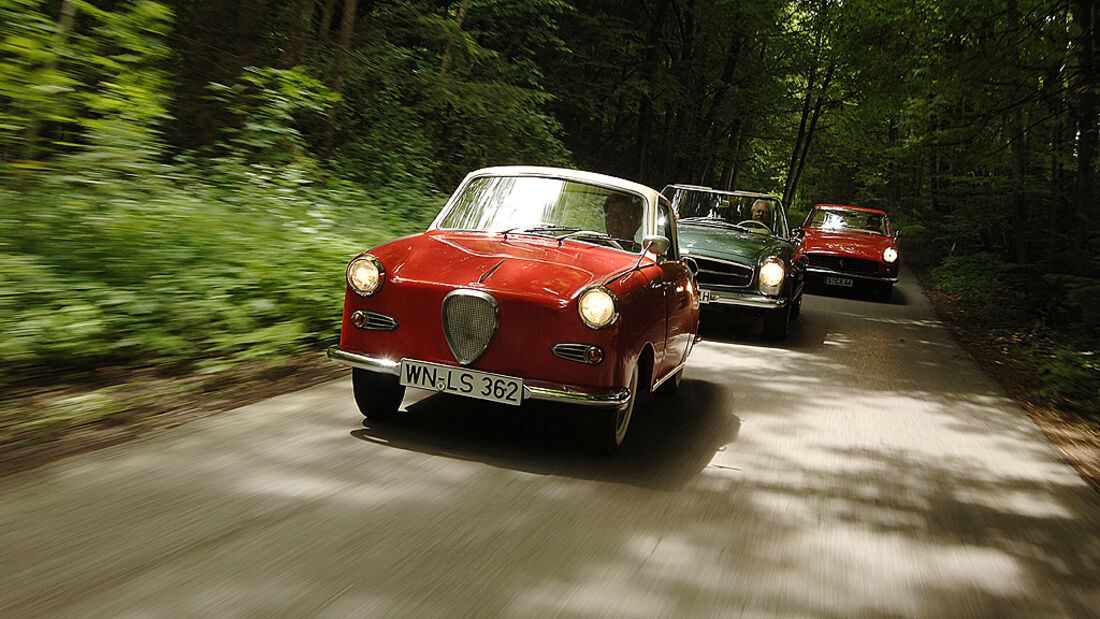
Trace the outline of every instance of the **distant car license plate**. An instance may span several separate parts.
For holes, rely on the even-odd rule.
[[[853,287],[853,280],[849,278],[833,277],[825,277],[823,282],[827,285],[846,287]]]
[[[523,381],[518,378],[439,364],[403,359],[400,368],[400,385],[456,394],[463,396],[520,406],[523,395]]]
[[[710,290],[700,289],[700,302],[705,304],[712,302],[713,298],[712,292]]]

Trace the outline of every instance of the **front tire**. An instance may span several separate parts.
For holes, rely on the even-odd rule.
[[[596,450],[602,455],[609,456],[614,454],[623,443],[630,423],[634,406],[638,396],[638,367],[634,366],[628,387],[630,395],[627,404],[615,410],[601,411],[601,417],[598,424],[596,439]]]
[[[391,419],[396,416],[405,393],[405,387],[400,384],[399,379],[396,375],[378,373],[358,368],[353,368],[352,375],[354,396],[357,406],[364,417],[371,419],[382,420]]]
[[[785,340],[788,334],[791,315],[791,304],[788,303],[784,308],[776,310],[770,310],[765,314],[764,323],[764,334],[771,339],[780,341]]]
[[[793,320],[797,319],[800,315],[801,311],[801,307],[803,299],[803,294],[799,294],[797,298],[792,304],[790,319]]]

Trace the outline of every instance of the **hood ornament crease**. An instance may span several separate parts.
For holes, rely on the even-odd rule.
[[[505,263],[505,259],[501,259],[501,260],[488,270],[480,276],[478,280],[478,284],[482,284]]]

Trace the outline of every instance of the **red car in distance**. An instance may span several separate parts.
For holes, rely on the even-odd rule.
[[[391,241],[362,253],[349,263],[340,344],[327,350],[329,358],[352,367],[354,399],[364,417],[382,419],[397,415],[407,386],[516,406],[535,399],[589,407],[597,421],[599,451],[611,453],[623,442],[638,394],[675,390],[698,332],[700,300],[693,260],[680,258],[675,221],[669,201],[650,187],[600,174],[546,167],[512,166],[481,169],[467,176],[426,232]]]
[[[799,233],[803,238],[803,251],[807,258],[806,281],[821,284],[827,289],[850,289],[858,286],[872,290],[883,301],[889,301],[899,273],[898,262],[897,233],[891,229],[888,215],[881,210],[847,205],[820,204],[813,207]]]

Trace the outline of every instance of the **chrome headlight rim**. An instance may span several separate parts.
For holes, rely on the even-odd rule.
[[[888,264],[892,264],[896,262],[898,258],[898,252],[896,248],[892,247],[888,247],[883,250],[882,255],[882,260]]]
[[[620,314],[620,307],[618,297],[609,289],[601,285],[590,287],[586,289],[578,296],[577,307],[578,314],[585,325],[592,329],[597,330],[604,329],[613,325],[617,322]],[[584,300],[589,294],[604,293],[610,300],[612,304],[612,312],[606,322],[601,324],[592,321],[584,314]]]
[[[785,279],[787,270],[783,261],[776,257],[770,257],[763,262],[758,271],[758,277],[759,289],[763,294],[775,295],[779,294]],[[770,285],[766,280],[773,279],[764,272],[773,266],[779,269],[778,279]]]
[[[366,297],[376,294],[383,287],[386,271],[380,260],[376,257],[370,254],[362,254],[349,262],[345,275],[347,283],[350,289],[360,296]],[[372,264],[377,272],[377,284],[372,288],[368,290],[357,286],[352,279],[352,270],[355,265],[364,262],[368,262]]]

